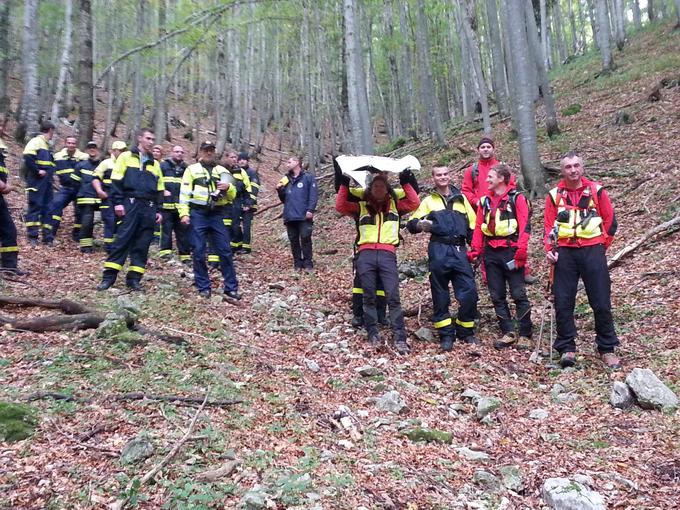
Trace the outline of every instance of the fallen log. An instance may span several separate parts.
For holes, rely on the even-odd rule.
[[[23,307],[38,307],[52,309],[60,309],[66,314],[71,315],[91,313],[91,311],[82,304],[77,302],[66,299],[58,300],[48,300],[36,298],[26,298],[0,295],[0,306],[11,306],[11,305]]]
[[[658,225],[647,232],[644,236],[620,250],[610,259],[607,265],[610,270],[616,267],[620,263],[622,259],[628,256],[653,237],[658,234],[668,231],[674,226],[680,224],[680,213],[675,215],[675,217],[668,221]]]
[[[121,400],[150,400],[170,402],[178,402],[190,404],[201,404],[205,399],[198,397],[185,397],[173,395],[151,395],[141,392],[131,392],[121,395],[113,396],[113,399],[120,401]],[[244,402],[244,399],[226,399],[222,400],[216,400],[206,401],[205,405],[209,407],[224,407]]]
[[[53,315],[41,317],[23,319],[19,319],[8,317],[1,317],[0,322],[10,329],[35,332],[40,333],[50,331],[73,331],[85,329],[96,329],[105,319],[105,314],[90,312],[92,313],[82,313],[74,315]]]

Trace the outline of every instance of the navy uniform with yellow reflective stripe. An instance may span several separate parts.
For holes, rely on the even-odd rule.
[[[108,196],[107,198],[102,200],[99,207],[104,230],[104,237],[103,239],[107,253],[109,253],[115,236],[117,221],[113,209],[113,205],[110,197],[111,193],[111,176],[115,163],[115,159],[112,155],[112,157],[105,159],[99,164],[95,170],[94,179],[100,180],[102,189]]]
[[[251,207],[253,201],[251,197],[252,191],[251,183],[247,171],[242,168],[238,166],[229,169],[235,181],[236,197],[231,207],[231,239],[230,243],[233,250],[240,250],[243,243],[243,232],[241,227],[242,219],[243,209]]]
[[[43,227],[43,241],[47,243],[51,240],[51,222],[49,216],[49,205],[53,197],[52,183],[55,167],[53,156],[49,144],[47,132],[53,132],[53,125],[47,124],[52,127],[48,128],[30,140],[24,148],[23,155],[26,172],[25,176],[28,207],[25,216],[25,222],[27,229],[27,235],[32,245],[37,243],[41,226]]]
[[[170,196],[166,196],[163,205],[163,218],[162,223],[159,256],[170,256],[172,252],[172,236],[174,231],[175,234],[180,261],[187,262],[191,260],[190,227],[181,223],[178,211],[179,199],[181,185],[184,172],[187,167],[186,163],[169,158],[161,163],[161,170],[163,175],[166,191],[170,192]]]
[[[75,212],[75,220],[72,229],[72,238],[77,241],[80,233],[81,221],[76,203],[80,182],[73,176],[76,165],[80,162],[88,159],[88,155],[80,150],[75,149],[73,154],[69,154],[68,150],[65,148],[54,154],[55,168],[55,174],[59,180],[60,186],[49,206],[50,225],[49,230],[48,239],[53,240],[56,236],[61,222],[64,209],[73,201]]]
[[[79,236],[79,243],[81,252],[89,253],[93,252],[94,240],[93,236],[95,211],[99,208],[101,201],[96,192],[92,184],[93,181],[96,177],[95,172],[100,163],[99,158],[92,158],[78,163],[70,177],[80,183],[76,201],[77,207],[79,211],[82,224]]]
[[[7,148],[0,139],[0,266],[4,269],[16,269],[19,249],[17,243],[17,230],[7,203],[4,196],[12,190],[8,184],[8,179],[9,175],[5,163],[5,155]]]
[[[238,298],[238,287],[229,240],[229,231],[223,220],[227,210],[228,205],[232,203],[236,195],[236,188],[231,184],[225,192],[220,192],[216,187],[223,173],[227,172],[226,168],[211,162],[200,161],[187,167],[184,174],[181,186],[178,213],[181,218],[189,216],[193,237],[193,266],[195,286],[202,296],[210,296],[211,289],[206,260],[207,244],[208,240],[219,258],[220,267],[224,280],[224,291],[227,295]],[[204,142],[201,147],[201,151],[208,150],[214,151],[214,145],[210,142]]]
[[[438,331],[443,345],[457,338],[469,343],[476,342],[474,335],[474,321],[477,315],[477,306],[478,296],[472,268],[466,254],[466,242],[471,242],[476,220],[476,215],[467,198],[455,186],[449,186],[449,193],[445,196],[434,190],[424,199],[407,224],[408,229],[412,234],[423,231],[418,221],[425,219],[431,221],[431,234],[428,251],[431,290],[433,302],[433,318],[434,326]],[[454,293],[459,307],[456,319],[452,319],[449,310],[450,301],[449,282],[453,285]]]
[[[111,199],[115,209],[120,208],[125,212],[117,229],[116,235],[108,257],[104,265],[103,279],[97,289],[104,290],[113,285],[129,254],[130,263],[126,277],[126,285],[134,290],[141,290],[139,283],[145,271],[149,247],[153,238],[154,228],[162,210],[164,184],[159,163],[149,154],[143,153],[138,146],[123,153],[116,159],[111,176]]]
[[[239,162],[244,161],[246,166],[244,168],[248,177],[251,186],[250,199],[250,205],[243,210],[241,219],[242,221],[242,243],[240,247],[243,252],[248,253],[252,252],[252,226],[255,213],[257,209],[257,197],[259,193],[260,185],[260,179],[257,171],[248,165],[248,155],[241,154],[239,157]]]

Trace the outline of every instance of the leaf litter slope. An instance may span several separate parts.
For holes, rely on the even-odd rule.
[[[147,294],[131,297],[140,305],[145,326],[183,331],[192,349],[180,349],[151,339],[143,346],[94,338],[90,332],[36,334],[2,331],[1,399],[17,400],[39,390],[97,398],[87,403],[37,401],[41,419],[36,435],[25,442],[1,445],[0,474],[3,508],[89,508],[113,499],[132,476],[141,476],[180,438],[195,409],[153,402],[114,402],[109,396],[129,391],[202,396],[209,385],[214,398],[244,397],[248,404],[204,411],[195,437],[163,472],[157,484],[143,487],[139,508],[188,507],[191,495],[203,494],[207,507],[235,507],[244,491],[259,483],[277,489],[279,509],[306,502],[304,491],[275,483],[284,475],[310,473],[306,491],[319,493],[324,508],[449,508],[480,496],[467,488],[480,466],[498,475],[500,465],[517,464],[525,475],[525,493],[508,495],[511,507],[539,507],[541,482],[547,477],[587,474],[612,507],[672,508],[678,490],[678,417],[651,412],[613,410],[607,401],[611,383],[635,366],[648,367],[678,391],[678,324],[677,234],[658,238],[642,247],[612,271],[612,294],[625,368],[621,373],[608,374],[599,365],[592,341],[593,322],[584,295],[579,296],[577,311],[581,365],[575,372],[562,373],[528,362],[529,350],[499,353],[489,347],[497,332],[486,290],[480,287],[481,347],[458,347],[443,358],[435,345],[415,341],[412,355],[398,358],[390,349],[377,355],[365,349],[363,336],[348,328],[351,244],[354,234],[351,221],[337,218],[332,206],[334,197],[326,191],[315,226],[316,274],[293,274],[277,207],[256,218],[255,255],[236,260],[244,298],[240,305],[198,300],[183,269],[152,257],[145,281]],[[678,212],[678,167],[674,142],[679,138],[680,87],[662,89],[661,101],[647,103],[647,92],[663,78],[677,76],[678,64],[651,64],[679,54],[679,34],[656,31],[640,33],[617,59],[620,68],[611,76],[593,79],[598,67],[596,56],[579,59],[555,80],[559,109],[581,103],[581,113],[561,118],[562,136],[541,142],[541,158],[556,166],[559,154],[571,146],[582,150],[590,173],[610,190],[621,226],[609,256]],[[55,249],[23,249],[21,263],[33,273],[28,285],[7,281],[4,293],[76,298],[104,310],[113,307],[115,295],[94,293],[103,257],[81,255],[64,241]],[[406,318],[409,332],[427,324],[430,312],[428,283],[410,279],[401,286],[404,308],[422,313]],[[535,324],[539,323],[546,272],[540,241],[542,202],[535,201],[531,262],[542,283],[531,288]],[[123,445],[144,430],[156,445],[156,454],[142,466],[122,467],[116,458]],[[397,432],[406,420],[453,432],[453,445],[412,443]],[[503,400],[490,425],[479,424],[473,406],[459,396],[467,387]],[[280,154],[266,150],[259,164],[264,183],[261,204],[275,204],[274,187],[282,168]],[[195,474],[222,463],[232,452],[242,461],[235,476],[214,484],[196,483]],[[397,417],[375,409],[374,400],[389,389],[397,389],[408,403],[408,412]],[[504,124],[495,128],[501,157],[517,167],[517,148]],[[359,426],[362,438],[353,440],[332,415],[342,405],[349,407]],[[426,240],[409,237],[400,249],[402,261],[424,257]],[[459,456],[460,446],[486,452],[491,460],[482,465]],[[611,118],[623,104],[634,114],[635,123],[616,127]],[[558,382],[577,398],[560,404],[549,391]],[[474,147],[476,134],[452,135],[449,145]],[[378,365],[381,375],[362,379],[354,369],[367,364]],[[529,419],[530,410],[547,409],[550,418],[540,421]],[[98,425],[105,425],[91,440],[83,437]],[[461,403],[463,407],[454,415],[449,406]],[[632,480],[635,490],[617,480]]]

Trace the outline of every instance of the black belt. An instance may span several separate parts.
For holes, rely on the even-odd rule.
[[[156,207],[155,201],[150,199],[133,197],[126,197],[127,200],[132,204],[138,203],[144,206],[152,207]]]
[[[434,242],[456,246],[461,246],[459,247],[465,246],[466,242],[466,238],[459,236],[447,236],[431,235],[430,241]]]

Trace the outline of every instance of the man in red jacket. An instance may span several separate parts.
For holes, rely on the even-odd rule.
[[[493,139],[488,136],[485,136],[480,139],[477,149],[479,156],[479,160],[465,170],[461,190],[475,210],[479,204],[480,198],[488,194],[487,176],[490,169],[499,163],[495,156],[495,148]],[[510,184],[515,185],[515,180],[513,175]]]
[[[518,339],[510,310],[506,298],[506,288],[509,287],[511,296],[515,304],[517,321],[519,325],[518,333],[522,344],[527,345],[532,334],[531,307],[526,293],[523,270],[527,260],[527,252],[530,235],[529,210],[526,198],[511,184],[512,172],[507,165],[501,163],[489,169],[486,180],[489,190],[487,195],[482,197],[477,212],[475,228],[472,241],[472,248],[467,257],[472,261],[483,253],[484,257],[489,292],[503,336],[494,343],[495,348],[502,349],[517,343]]]
[[[549,262],[554,264],[554,297],[557,335],[554,346],[561,355],[560,365],[564,368],[576,365],[576,340],[577,332],[574,319],[575,300],[579,276],[583,281],[589,302],[594,314],[597,347],[603,362],[609,368],[618,370],[621,366],[620,361],[613,351],[619,343],[614,326],[611,309],[611,284],[605,252],[612,242],[617,228],[617,223],[612,205],[606,192],[601,185],[585,178],[582,158],[571,150],[561,160],[562,180],[547,195],[544,216],[545,248]]]

